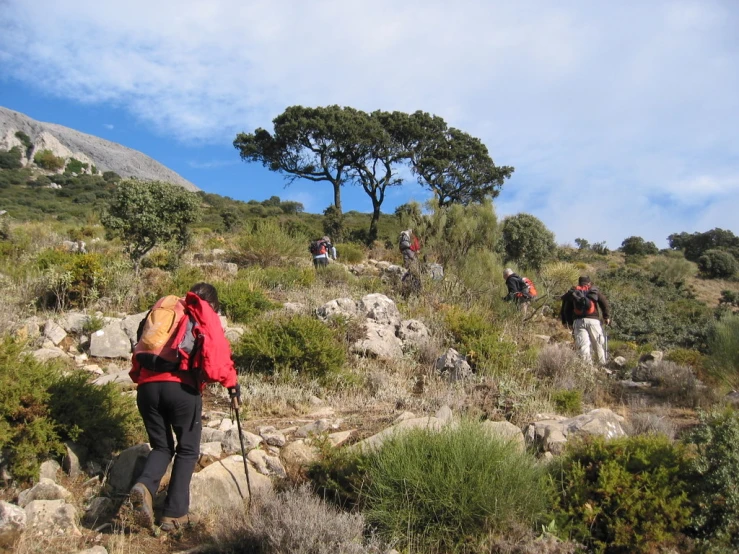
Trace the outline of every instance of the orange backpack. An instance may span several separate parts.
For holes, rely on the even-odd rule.
[[[588,316],[597,312],[597,294],[595,291],[591,291],[591,285],[586,285],[584,286],[577,286],[572,290],[573,306],[575,315],[580,316]]]
[[[180,345],[174,343],[181,325],[187,323],[185,304],[183,299],[173,294],[162,298],[153,306],[143,322],[138,342],[134,349],[134,355],[141,366],[154,371],[170,371],[179,369],[180,355],[178,351]]]
[[[527,277],[522,277],[522,279],[527,286],[527,289],[526,294],[527,294],[529,298],[536,298],[538,295],[538,293],[533,282]]]

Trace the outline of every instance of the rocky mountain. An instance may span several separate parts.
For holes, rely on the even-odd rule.
[[[110,141],[80,132],[61,125],[36,121],[21,113],[0,106],[0,149],[8,150],[14,146],[19,146],[24,155],[22,160],[25,165],[36,153],[43,150],[51,150],[54,155],[68,160],[73,158],[96,167],[100,172],[113,171],[124,177],[134,177],[147,180],[160,180],[177,184],[191,191],[200,190],[195,185],[173,171],[143,153]],[[19,130],[29,136],[33,145],[29,152],[16,134]]]

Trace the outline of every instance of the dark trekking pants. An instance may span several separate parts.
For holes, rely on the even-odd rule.
[[[152,450],[149,454],[142,474],[137,480],[146,486],[154,498],[161,481],[173,456],[175,458],[162,515],[170,517],[180,517],[188,514],[190,498],[190,483],[200,452],[202,398],[196,390],[186,385],[175,382],[150,382],[138,386],[137,405],[143,419]],[[175,449],[174,436],[178,441]]]
[[[329,263],[328,257],[327,256],[324,256],[320,257],[314,257],[313,262],[314,266],[316,269],[323,268],[327,267]]]

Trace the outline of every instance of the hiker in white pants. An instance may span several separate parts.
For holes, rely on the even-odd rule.
[[[563,325],[573,329],[573,334],[578,352],[581,358],[588,363],[593,363],[591,351],[591,345],[595,349],[598,365],[606,365],[605,338],[600,319],[600,311],[606,325],[610,325],[610,306],[604,294],[595,287],[588,276],[581,276],[576,287],[569,290],[562,298],[561,318]]]

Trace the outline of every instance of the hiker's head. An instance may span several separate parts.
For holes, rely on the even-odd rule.
[[[592,282],[589,276],[580,276],[578,280],[578,284],[579,286],[583,286],[590,285]]]
[[[321,240],[326,242],[329,243],[331,242],[330,237],[326,236],[323,236]]]
[[[194,293],[203,300],[209,303],[213,310],[217,312],[219,308],[219,303],[217,291],[214,286],[208,283],[202,282],[196,284],[191,287],[190,292]]]
[[[506,280],[514,273],[512,269],[508,268],[506,268],[503,273],[503,276]]]

